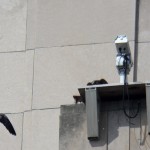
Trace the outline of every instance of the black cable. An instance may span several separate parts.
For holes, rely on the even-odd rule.
[[[124,64],[125,68],[124,66],[123,71],[125,76],[124,80],[123,93],[123,109],[125,116],[127,116],[129,118],[133,118],[137,117],[137,116],[139,113],[140,107],[140,103],[138,103],[138,107],[136,112],[133,116],[129,115],[126,111],[125,104],[125,92],[127,92],[128,104],[130,107],[130,102],[129,104],[130,100],[128,88],[128,84],[126,79],[127,73],[127,58],[128,60],[127,55],[122,56],[124,57],[124,62],[125,60]],[[130,108],[129,106],[129,110],[130,112]]]

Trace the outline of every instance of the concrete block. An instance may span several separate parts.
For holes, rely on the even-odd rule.
[[[130,150],[141,150],[141,110],[138,115],[137,116],[137,117],[130,119],[130,130],[129,134],[130,138],[129,137],[130,143],[129,141],[130,145]],[[135,110],[131,110],[130,112],[131,116],[133,111],[134,115],[137,110],[136,108]]]
[[[150,137],[148,133],[147,118],[147,114],[146,109],[142,109],[141,114],[141,128],[140,143],[140,147],[141,149],[145,149],[150,150]]]
[[[0,56],[0,92],[0,108],[1,112],[18,112],[26,110],[31,109],[32,86],[33,64],[33,51],[29,51],[27,52],[5,53],[1,53]]]
[[[150,2],[149,0],[140,0],[140,4],[139,15],[139,42],[145,42],[150,41],[150,18],[148,14],[150,13],[150,8],[149,10]]]
[[[126,34],[130,40],[134,40],[134,35],[135,13],[135,0],[115,0],[112,2],[104,0],[89,0],[85,1],[77,0],[76,1],[72,0],[66,0],[62,2],[57,0],[50,0],[52,1],[46,0],[42,1],[38,0],[30,0],[28,6],[29,6],[28,17],[29,15],[28,23],[27,36],[28,34],[27,43],[27,48],[29,49],[41,47],[49,47],[67,45],[89,44],[94,43],[100,43],[113,42],[118,34]]]
[[[150,141],[150,136],[148,134],[147,118],[146,108],[142,108],[139,114],[136,118],[131,120],[130,131],[130,149],[133,150],[142,150],[140,149],[145,150],[150,150],[150,145],[149,147]]]
[[[6,0],[1,0],[0,3],[0,19],[1,17],[0,26],[0,52],[14,51],[18,51],[25,50],[26,36],[26,25],[27,7],[27,0]]]
[[[26,62],[25,60],[26,65],[25,63],[26,71],[25,69],[26,73],[26,80],[25,78],[26,82],[26,89],[25,93],[24,106],[24,110],[30,110],[32,106],[33,92],[33,79],[34,69],[33,71],[34,67],[34,51],[32,50],[28,51],[26,51],[25,58]]]
[[[83,102],[82,104],[78,104],[68,105],[62,105],[61,108],[61,113],[60,111],[61,115],[75,114],[78,114],[85,113],[85,105]]]
[[[33,108],[37,108],[58,107],[64,104],[70,104],[74,103],[73,95],[79,94],[77,89],[80,87],[84,87],[89,82],[98,79],[104,78],[110,83],[114,83],[120,82],[118,72],[115,65],[117,51],[116,53],[115,44],[96,44],[98,45],[74,46],[49,48],[45,48],[39,49],[35,51],[35,66],[34,81],[33,104]],[[133,67],[129,77],[129,81],[132,81],[133,71]],[[131,49],[133,55],[134,46],[133,42],[130,43]]]
[[[8,115],[7,113],[7,116],[11,122],[16,132],[17,136],[14,136],[8,132],[8,131],[4,126],[4,125],[0,123],[0,149],[3,150],[21,150],[22,142],[22,119],[23,115],[21,114],[10,114]]]
[[[86,143],[88,143],[88,141],[86,135],[86,129],[85,114],[74,114],[71,115],[67,114],[69,115],[60,116],[60,137],[59,141],[60,141],[59,145],[59,149],[62,150],[71,150],[69,149],[75,150],[79,150],[86,149]]]
[[[28,10],[27,25],[27,40],[26,38],[27,42],[26,49],[34,49],[36,44],[37,34],[38,31],[36,29],[37,23],[38,9],[37,5],[38,6],[37,0],[29,0],[28,3],[27,8],[28,6]]]
[[[59,116],[60,110],[58,109],[52,109],[50,110],[35,110],[31,112],[26,112],[24,115],[24,119],[23,138],[23,150],[40,150],[42,149],[47,150],[51,149],[55,150],[59,150]]]
[[[121,150],[119,149],[124,150],[128,150],[129,148],[129,123],[124,114],[122,110],[118,111],[112,111],[108,112],[108,149],[111,150]]]
[[[87,127],[85,110],[85,106],[82,104],[79,104],[75,105],[71,105],[69,109],[69,106],[65,107],[61,107],[62,110],[63,108],[60,118],[59,142],[59,150],[84,150],[82,149],[89,150],[106,150],[107,148],[107,114],[106,112],[102,112],[101,116],[100,125],[100,140],[96,141],[89,141],[87,138]],[[74,110],[78,110],[79,111],[74,111]],[[72,111],[69,110],[73,109],[72,110]],[[62,112],[66,111],[65,112],[65,113]]]
[[[149,60],[150,56],[149,50],[150,48],[150,43],[139,43],[138,46],[138,62],[137,77],[137,81],[143,82],[150,81],[150,68],[149,70],[150,62]]]

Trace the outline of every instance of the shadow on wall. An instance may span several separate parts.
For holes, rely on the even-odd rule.
[[[86,120],[85,105],[83,104],[78,104],[65,106],[61,106],[60,124],[59,135],[59,149],[62,150],[79,150],[88,149],[88,150],[92,149],[92,150],[97,148],[98,147],[103,149],[107,149],[108,146],[117,143],[121,142],[121,140],[124,140],[123,144],[129,145],[129,139],[130,134],[132,134],[131,130],[136,128],[141,132],[142,130],[142,135],[140,138],[140,145],[145,144],[146,136],[147,136],[146,123],[146,113],[144,105],[144,103],[142,109],[136,118],[132,119],[129,120],[124,114],[123,110],[121,108],[120,110],[120,105],[118,101],[113,103],[115,104],[114,105],[112,104],[111,108],[107,109],[103,109],[100,116],[100,140],[98,141],[89,141],[87,138],[87,127]],[[106,103],[101,106],[106,108],[107,104]],[[116,106],[116,104],[118,106],[118,110]],[[116,109],[110,109],[114,107]]]

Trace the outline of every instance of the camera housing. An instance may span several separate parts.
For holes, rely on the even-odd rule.
[[[130,70],[133,65],[132,59],[131,57],[131,53],[128,40],[126,35],[118,35],[116,39],[115,38],[115,43],[117,52],[116,59],[116,66],[118,70],[118,72],[120,76],[120,83],[124,83],[125,81],[126,79],[127,81],[127,75],[129,74]]]
[[[131,54],[129,45],[128,40],[126,35],[118,35],[116,39],[115,38],[115,43],[118,54]]]

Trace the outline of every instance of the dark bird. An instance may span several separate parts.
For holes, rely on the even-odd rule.
[[[95,80],[91,82],[87,83],[87,86],[92,85],[97,85],[104,84],[108,84],[108,83],[105,79],[101,79],[99,80]]]
[[[16,136],[16,133],[11,123],[8,118],[5,114],[0,114],[0,121],[6,128],[11,134]]]
[[[95,80],[91,82],[89,82],[88,81],[87,86],[95,85],[108,84],[108,83],[105,79],[101,79],[99,80]],[[75,100],[76,105],[78,103],[83,103],[81,102],[85,103],[85,99],[84,101],[81,96],[77,95],[73,95],[73,97]]]

